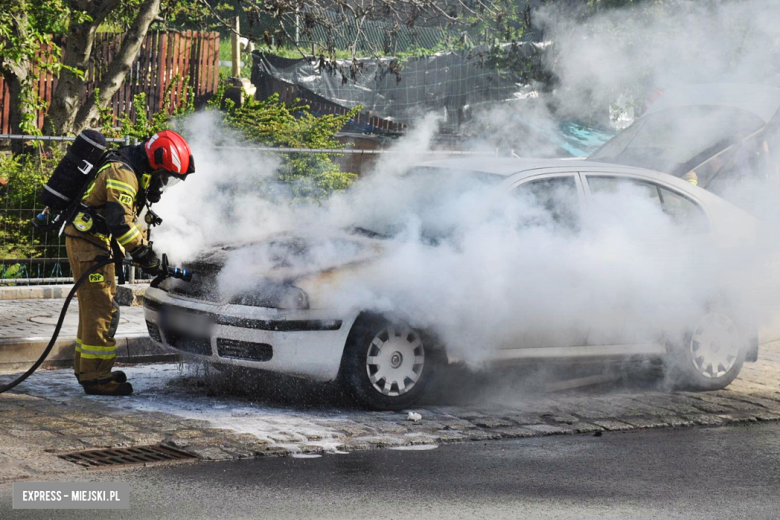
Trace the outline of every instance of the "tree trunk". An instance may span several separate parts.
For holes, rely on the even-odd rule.
[[[87,13],[92,20],[79,24],[70,24],[63,53],[62,64],[87,74],[95,37],[98,27],[112,11],[122,4],[121,0],[73,0],[73,7]],[[52,135],[75,134],[83,128],[76,123],[87,77],[81,77],[64,68],[59,77],[44,127],[45,133]],[[160,0],[148,0],[139,9],[139,17],[143,16],[147,4],[151,3],[156,4],[155,17],[159,9]],[[94,105],[94,99],[88,99],[85,104]],[[144,36],[149,27],[146,23]],[[137,18],[133,25],[137,23]]]
[[[44,126],[44,132],[49,135],[64,135],[73,132],[73,125],[83,94],[85,77],[80,77],[73,72],[63,68],[59,76]],[[97,27],[92,21],[78,24],[71,24],[65,42],[62,63],[86,74]]]
[[[10,132],[13,134],[23,134],[21,124],[25,115],[29,113],[29,108],[22,101],[23,82],[26,81],[31,71],[29,62],[22,62],[10,67],[4,65],[2,73],[4,80],[8,86],[10,95],[9,120]],[[11,149],[14,154],[22,153],[24,150],[24,141],[18,140],[11,140]]]
[[[23,90],[25,82],[29,81],[32,73],[32,63],[22,54],[17,60],[5,59],[0,60],[0,71],[9,89],[9,125],[11,134],[23,134],[21,127],[25,115],[31,110],[23,98]],[[26,13],[23,9],[16,13],[16,23],[12,25],[11,31],[21,39],[25,38],[29,27]],[[11,140],[11,148],[13,153],[21,153],[24,148],[24,142],[19,140]],[[0,37],[0,45],[8,45],[8,42]]]
[[[96,124],[99,116],[98,107],[106,107],[114,95],[118,91],[137,56],[151,24],[159,13],[161,0],[145,0],[139,9],[138,14],[124,37],[118,53],[112,60],[99,85],[99,96],[96,104],[94,96],[87,99],[76,114],[73,126],[74,133],[78,132],[85,128]]]

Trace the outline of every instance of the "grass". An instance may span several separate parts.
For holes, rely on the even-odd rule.
[[[231,34],[222,34],[220,38],[219,61],[232,61]],[[250,54],[242,51],[241,56],[241,61],[244,63],[240,70],[240,76],[242,77],[251,78],[252,59]],[[232,67],[228,66],[220,66],[219,69],[220,73],[228,77],[232,76]]]

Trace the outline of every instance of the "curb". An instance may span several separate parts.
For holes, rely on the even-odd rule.
[[[168,361],[178,361],[180,356],[158,345],[146,334],[135,334],[115,338],[117,343],[117,362],[136,363]],[[0,340],[0,368],[8,369],[28,368],[41,356],[51,338],[34,337],[32,338],[10,338]],[[73,339],[58,340],[42,366],[72,366],[76,343]]]
[[[14,286],[0,287],[0,300],[56,299],[65,299],[73,286],[73,283],[68,285],[50,285]],[[124,285],[118,285],[116,299],[118,304],[122,306],[141,306],[143,295],[149,286],[148,284],[126,284]]]
[[[61,299],[66,298],[69,292],[72,288],[73,284],[67,285],[33,286],[16,286],[0,287],[0,300],[44,299]]]

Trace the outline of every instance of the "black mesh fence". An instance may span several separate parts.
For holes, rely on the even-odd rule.
[[[49,150],[39,149],[32,153],[13,156],[8,152],[0,152],[0,230],[0,285],[36,283],[61,283],[69,281],[72,277],[65,246],[65,237],[57,230],[43,232],[35,228],[33,221],[44,211],[45,206],[40,199],[40,192],[47,176],[54,167],[61,156],[68,141],[75,140],[67,137],[23,136],[2,134],[0,138],[0,144],[7,146],[10,141],[23,141],[27,144],[47,142]],[[108,140],[124,144],[130,144],[130,137]]]
[[[291,59],[255,52],[252,79],[259,92],[267,91],[265,81],[282,80],[342,107],[351,108],[359,105],[376,116],[407,124],[424,112],[431,111],[442,113],[448,126],[457,131],[463,121],[464,108],[516,99],[526,87],[536,81],[544,80],[547,72],[542,62],[550,44],[541,42],[518,42],[494,47],[480,46],[467,50],[440,52],[430,55],[403,59],[389,58],[362,58],[349,60]]]

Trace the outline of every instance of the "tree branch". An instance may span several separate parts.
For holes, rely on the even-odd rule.
[[[101,107],[106,106],[114,95],[118,91],[137,56],[139,50],[151,24],[156,18],[159,12],[161,0],[145,0],[139,9],[138,14],[124,37],[118,53],[113,59],[97,88],[101,89],[97,101]],[[95,123],[99,115],[94,97],[89,97],[78,111],[74,123],[74,131],[77,132]]]
[[[86,73],[92,53],[95,36],[98,26],[106,19],[109,14],[121,4],[121,0],[78,0],[73,2],[73,9],[85,12],[91,20],[80,23],[71,23],[68,30],[63,51],[62,60],[63,68],[60,73],[55,91],[52,96],[52,102],[45,121],[44,130],[47,134],[58,135],[73,132],[73,125],[79,106],[86,78],[75,74],[71,69]]]

